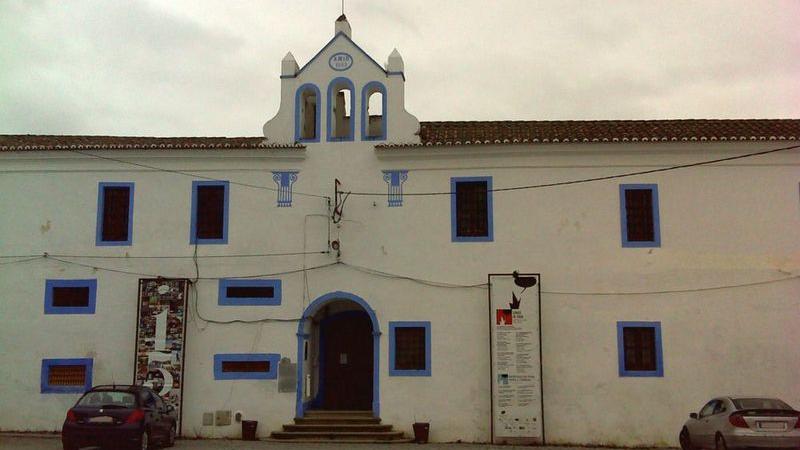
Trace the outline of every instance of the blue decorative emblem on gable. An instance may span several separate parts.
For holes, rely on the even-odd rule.
[[[403,197],[402,187],[403,183],[408,179],[408,170],[391,170],[389,171],[383,171],[383,180],[388,183],[388,207],[398,207],[402,206],[402,195]]]
[[[292,197],[292,185],[297,179],[298,175],[298,171],[284,171],[280,172],[273,172],[273,179],[278,186],[277,207],[291,207]]]
[[[339,52],[335,54],[330,57],[329,61],[329,65],[333,70],[340,71],[344,71],[349,69],[353,64],[353,60],[352,56],[346,53]]]

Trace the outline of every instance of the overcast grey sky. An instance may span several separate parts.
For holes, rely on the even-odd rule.
[[[404,57],[406,73],[406,108],[421,120],[522,120],[712,118],[800,118],[800,1],[597,1],[347,0],[346,11],[356,42],[382,64],[395,46]],[[0,133],[149,135],[160,136],[256,136],[278,107],[280,60],[290,50],[302,66],[333,36],[333,24],[340,11],[340,0],[52,0],[0,0]]]

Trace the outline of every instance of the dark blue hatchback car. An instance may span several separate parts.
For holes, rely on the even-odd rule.
[[[62,428],[62,442],[64,450],[73,450],[87,446],[97,446],[116,449],[152,449],[158,444],[168,447],[174,445],[177,427],[174,407],[166,405],[154,391],[146,387],[129,385],[97,386],[86,392],[68,412]]]

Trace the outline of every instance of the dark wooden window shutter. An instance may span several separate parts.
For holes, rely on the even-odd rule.
[[[114,186],[103,188],[103,215],[102,240],[110,242],[117,241],[128,241],[129,227],[130,187]]]
[[[488,191],[487,182],[483,181],[456,182],[456,235],[460,237],[473,237],[488,236]]]
[[[400,327],[395,329],[395,370],[426,370],[426,330],[422,327]]]
[[[222,361],[222,372],[270,372],[270,361]]]
[[[213,185],[209,186],[197,186],[196,234],[196,238],[201,239],[222,239],[224,231],[225,186],[219,185]]]
[[[627,241],[655,241],[655,236],[653,209],[653,191],[649,189],[627,189],[625,192],[625,200],[627,227]]]
[[[83,386],[86,382],[86,365],[54,365],[49,367],[48,376],[48,384],[52,386]]]
[[[623,340],[625,356],[624,360],[625,370],[632,371],[657,371],[655,333],[655,329],[651,327],[625,327],[623,330]]]

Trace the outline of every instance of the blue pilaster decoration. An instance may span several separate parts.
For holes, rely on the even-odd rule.
[[[292,185],[297,179],[298,175],[298,171],[278,171],[273,173],[273,179],[278,186],[277,207],[291,207],[292,199]]]
[[[387,171],[383,171],[383,180],[388,183],[388,207],[398,207],[402,206],[403,196],[402,186],[408,177],[408,170],[391,170]]]

